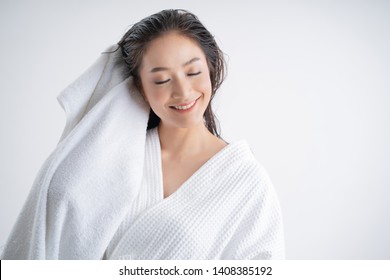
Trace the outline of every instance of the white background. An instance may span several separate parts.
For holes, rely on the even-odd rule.
[[[215,103],[224,138],[229,141],[246,137],[257,158],[267,169],[279,195],[284,216],[287,255],[288,259],[390,259],[390,54],[390,2],[377,0],[357,1],[208,1],[180,1],[70,0],[56,1],[0,0],[0,133],[0,245],[4,244],[22,206],[40,166],[56,145],[65,123],[65,117],[55,97],[91,64],[107,46],[118,42],[130,25],[151,14],[167,8],[183,8],[195,13],[214,35],[227,56],[229,73]]]

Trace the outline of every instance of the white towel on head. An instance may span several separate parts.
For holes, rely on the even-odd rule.
[[[149,108],[141,96],[134,88],[131,78],[124,79],[122,74],[125,66],[118,57],[119,51],[108,53],[103,53],[95,63],[73,83],[64,90],[58,98],[66,113],[67,122],[59,144],[43,165],[33,185],[28,198],[5,246],[2,255],[2,259],[101,259],[106,248],[136,195],[141,182],[143,167],[145,139]],[[115,50],[117,45],[107,48],[107,52]]]

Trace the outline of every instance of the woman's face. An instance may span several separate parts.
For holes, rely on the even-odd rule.
[[[212,89],[209,73],[209,70],[205,55],[200,47],[192,40],[187,37],[171,32],[151,41],[144,55],[140,69],[140,76],[144,95],[153,110],[161,120],[161,125],[172,127],[187,128],[196,125],[203,124],[203,115],[210,101]]]

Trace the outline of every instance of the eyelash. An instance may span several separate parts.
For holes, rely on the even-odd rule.
[[[156,81],[155,84],[157,85],[161,85],[166,83],[170,81],[170,79],[166,79],[168,80],[160,81]],[[194,76],[198,75],[202,73],[200,70],[199,72],[194,73],[190,73],[186,75],[188,76]]]

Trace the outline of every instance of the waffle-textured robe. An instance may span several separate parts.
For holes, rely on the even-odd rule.
[[[137,198],[110,244],[105,257],[112,259],[284,259],[283,229],[279,204],[271,182],[265,170],[255,159],[245,141],[231,143],[211,158],[172,194],[164,199],[163,191],[160,142],[157,129],[153,129],[148,132],[146,139],[143,181]]]

